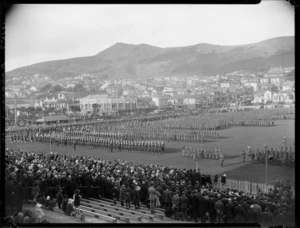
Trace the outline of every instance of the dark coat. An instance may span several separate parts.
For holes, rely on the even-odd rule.
[[[209,203],[208,200],[207,200],[202,196],[200,196],[198,201],[199,203],[199,208],[200,212],[208,212]]]
[[[170,190],[167,190],[163,191],[163,196],[162,194],[163,202],[166,203],[171,203],[172,196],[172,192]]]
[[[224,213],[227,217],[232,218],[233,218],[234,214],[234,205],[230,202],[231,203],[227,203],[224,210]]]
[[[248,223],[257,223],[259,222],[258,217],[254,210],[253,209],[249,209],[247,212],[247,219]]]
[[[274,215],[270,212],[263,212],[261,218],[261,223],[259,223],[263,226],[267,226],[269,227],[274,225]]]
[[[74,208],[72,204],[73,203],[67,203],[66,210],[66,215],[71,216],[71,214],[74,210]]]
[[[220,201],[222,200],[217,200],[219,201],[215,202],[214,207],[216,214],[220,215],[224,215],[224,204]]]
[[[125,200],[131,201],[131,197],[132,191],[130,188],[131,187],[126,187],[124,191],[124,200],[127,201]]]
[[[237,223],[245,223],[246,221],[245,216],[245,212],[242,206],[238,205],[239,206],[235,207],[235,213],[234,222]]]
[[[183,195],[183,196],[180,197],[179,200],[180,209],[188,209],[189,203],[189,201],[187,197]]]
[[[66,212],[66,208],[68,203],[68,199],[66,198],[62,200],[62,209],[65,213]]]
[[[132,194],[132,200],[134,204],[139,204],[140,202],[140,196],[139,191],[135,190],[134,190]]]
[[[56,196],[56,200],[57,204],[61,204],[63,200],[63,196],[62,192],[59,191]]]
[[[194,210],[198,210],[199,209],[199,205],[198,198],[196,195],[191,195],[190,201],[191,209]]]

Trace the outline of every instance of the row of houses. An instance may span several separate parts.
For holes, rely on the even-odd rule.
[[[295,93],[290,91],[286,92],[273,92],[269,90],[259,90],[261,91],[257,91],[254,95],[254,98],[252,102],[252,103],[256,103],[265,104],[270,102],[277,103],[294,103],[295,101]]]

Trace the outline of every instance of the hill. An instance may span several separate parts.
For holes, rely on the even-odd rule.
[[[294,39],[293,35],[288,37],[279,37],[252,44],[229,46],[222,46],[203,43],[195,45],[183,47],[161,48],[145,44],[136,45],[121,43],[117,43],[93,56],[74,58],[70,59],[44,62],[16,69],[6,73],[6,77],[21,76],[27,77],[36,74],[45,74],[55,80],[60,78],[79,75],[85,73],[89,73],[97,76],[108,75],[109,79],[120,78],[145,78],[163,75],[172,75],[193,74],[212,75],[231,72],[241,70],[252,72],[266,71],[275,66],[280,66],[284,67],[293,66],[295,62]]]

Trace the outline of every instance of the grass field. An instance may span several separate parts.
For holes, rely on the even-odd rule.
[[[206,148],[221,148],[225,155],[225,160],[224,167],[220,167],[220,162],[216,160],[202,160],[198,161],[198,166],[202,173],[214,175],[226,173],[228,178],[233,179],[246,180],[265,183],[265,165],[251,165],[248,160],[243,164],[240,154],[246,147],[249,142],[251,147],[256,150],[257,148],[262,149],[265,142],[270,147],[278,148],[284,135],[286,135],[289,142],[294,142],[295,129],[295,122],[291,120],[276,121],[276,126],[270,127],[235,127],[220,131],[220,139],[215,141],[205,142],[202,146]],[[115,151],[111,154],[108,150],[98,149],[79,148],[75,152],[72,146],[61,146],[52,145],[52,151],[55,152],[70,154],[92,156],[99,158],[112,160],[117,159],[131,161],[135,163],[150,164],[156,164],[181,168],[194,169],[196,165],[195,161],[181,156],[181,149],[184,144],[190,144],[196,146],[200,146],[202,144],[174,142],[166,142],[166,153],[162,155],[148,154],[129,152],[119,152]],[[277,179],[285,180],[289,179],[294,184],[295,173],[295,169],[291,168],[274,166],[269,166],[268,171],[268,175],[269,183],[273,183]],[[7,138],[6,147],[14,149],[19,149],[30,150],[38,152],[50,152],[49,144],[33,143],[10,143],[10,138]]]

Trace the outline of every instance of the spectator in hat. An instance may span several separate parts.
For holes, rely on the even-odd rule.
[[[238,205],[234,208],[235,214],[233,221],[235,223],[245,223],[246,221],[245,216],[245,212],[243,207],[242,207],[240,202],[238,202]]]
[[[125,185],[123,184],[120,189],[120,192],[119,199],[121,203],[121,206],[124,206],[124,199],[125,189]]]
[[[258,219],[257,215],[254,210],[254,205],[251,205],[247,212],[247,222],[250,223],[258,223]]]
[[[135,204],[135,209],[139,209],[140,207],[140,194],[139,192],[141,188],[138,186],[136,186],[134,190],[132,195],[133,195],[132,199],[133,201],[134,206]]]
[[[129,186],[127,182],[125,185],[124,196],[124,198],[127,210],[128,209],[130,208],[131,197],[132,191]]]
[[[215,202],[214,206],[215,212],[217,216],[217,218],[216,216],[217,222],[222,223],[223,221],[224,209],[224,205],[222,201],[221,200],[221,194],[217,194],[218,200]]]
[[[62,189],[60,187],[56,195],[56,202],[59,208],[60,210],[61,208],[61,206],[63,199]]]
[[[46,198],[48,199],[47,202],[47,209],[49,210],[53,210],[55,206],[56,202],[54,199],[49,196]]]
[[[149,196],[150,206],[150,210],[152,214],[155,213],[155,207],[156,195],[156,191],[154,187],[153,188],[153,183],[152,181],[151,185],[148,190]]]
[[[165,209],[165,212],[169,212],[171,208],[172,192],[170,191],[168,185],[165,190],[163,192],[163,196],[162,196]]]
[[[190,198],[191,215],[192,219],[196,222],[198,222],[198,218],[199,204],[198,197],[196,192],[198,191],[196,190],[195,189],[192,193],[191,197]]]
[[[224,211],[224,222],[231,223],[233,222],[234,212],[234,206],[232,202],[232,199],[230,198],[229,197],[228,202],[225,206]]]
[[[80,202],[81,198],[80,191],[79,189],[76,189],[74,193],[73,198],[74,208],[76,213],[79,213]]]
[[[187,221],[188,217],[187,215],[188,209],[189,200],[188,199],[184,190],[181,197],[180,195],[179,201],[179,205],[181,213],[181,220],[183,221]]]
[[[262,214],[261,219],[261,223],[260,221],[261,226],[268,226],[266,227],[274,226],[274,215],[270,212],[268,207],[267,206]]]
[[[178,191],[175,191],[173,196],[172,199],[172,208],[174,212],[174,219],[177,220],[178,220],[179,210],[179,196]]]
[[[66,209],[68,202],[68,196],[69,195],[65,194],[63,199],[62,202],[62,208],[61,208],[64,213],[66,213]]]
[[[112,193],[114,205],[118,204],[117,203],[117,198],[118,192],[117,187],[115,184],[113,190],[112,188]]]
[[[286,219],[287,219],[285,215],[284,214],[282,209],[280,209],[279,214],[275,217],[274,221],[274,225],[277,226],[285,226],[286,224]]]
[[[261,206],[258,204],[258,200],[256,200],[254,204],[254,205],[253,209],[256,215],[256,217],[258,220],[259,223],[261,219],[262,210]]]

